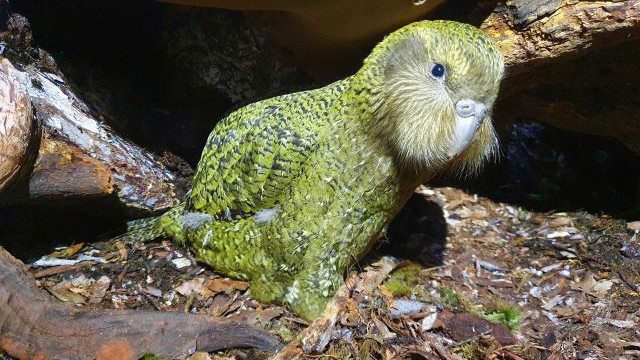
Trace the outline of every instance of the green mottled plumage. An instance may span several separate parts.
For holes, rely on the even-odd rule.
[[[280,96],[243,107],[222,120],[211,133],[194,177],[192,191],[184,203],[157,218],[133,221],[128,234],[133,238],[145,240],[167,235],[190,247],[198,259],[224,274],[250,281],[252,297],[262,301],[287,303],[301,316],[311,319],[318,315],[341,284],[347,267],[362,257],[385,231],[389,223],[417,186],[441,170],[473,171],[494,151],[496,142],[490,121],[485,121],[467,149],[453,159],[447,156],[454,130],[452,107],[458,99],[471,98],[481,101],[491,109],[503,71],[502,58],[480,31],[468,25],[443,21],[413,23],[391,34],[377,46],[357,74],[319,89]],[[430,64],[434,61],[444,64],[448,71],[445,85],[437,85],[429,76]]]

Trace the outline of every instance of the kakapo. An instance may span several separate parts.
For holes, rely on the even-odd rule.
[[[345,270],[365,254],[385,232],[390,222],[418,185],[444,170],[464,174],[474,172],[497,151],[497,140],[490,117],[504,70],[503,57],[481,31],[470,25],[449,21],[421,21],[406,26],[389,35],[374,48],[357,73],[321,88],[274,97],[242,107],[220,121],[209,135],[194,177],[191,191],[184,202],[158,217],[130,222],[128,236],[136,240],[149,240],[160,237],[171,237],[190,248],[198,260],[229,276],[250,281],[250,295],[259,301],[285,303],[303,318],[312,319],[319,314],[344,280]]]

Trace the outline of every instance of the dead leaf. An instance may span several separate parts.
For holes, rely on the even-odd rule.
[[[267,324],[275,318],[280,316],[284,313],[284,309],[281,307],[275,307],[260,311],[242,310],[238,314],[234,314],[228,318],[254,326]]]
[[[69,258],[75,254],[82,249],[85,243],[83,242],[65,248],[57,251],[52,252],[49,256],[49,257],[56,258]]]
[[[579,290],[586,293],[591,293],[592,289],[596,282],[592,273],[587,273],[580,281],[576,283],[571,285],[571,289],[575,290]]]
[[[127,261],[128,257],[128,252],[125,246],[122,242],[119,241],[115,243],[115,244],[118,250],[118,251],[121,261]]]
[[[276,318],[281,316],[284,312],[284,308],[280,307],[271,307],[260,312],[259,315],[261,319],[262,322],[268,322]]]
[[[627,228],[629,231],[640,232],[640,221],[635,221],[627,223]]]
[[[205,279],[201,277],[198,278],[195,278],[191,280],[184,282],[175,288],[175,291],[184,296],[188,296],[194,293],[202,297],[203,298],[207,298],[215,294],[205,285]]]
[[[346,302],[345,307],[345,311],[339,323],[344,326],[355,326],[361,319],[361,318],[356,302],[352,298],[348,298]]]
[[[214,360],[236,360],[236,357],[234,356],[230,357],[214,355],[215,356],[211,359]]]
[[[549,222],[549,226],[554,228],[561,227],[572,226],[572,222],[571,218],[567,217],[559,217],[554,219]]]
[[[434,312],[424,318],[421,323],[421,330],[424,331],[428,331],[432,329],[437,328],[436,323],[438,312]],[[442,325],[441,321],[438,325],[442,326]]]
[[[607,295],[612,286],[614,282],[611,280],[604,280],[596,281],[592,273],[587,273],[581,281],[571,286],[571,289],[576,290],[580,290],[585,293],[601,298]]]
[[[208,279],[206,285],[210,291],[214,293],[218,293],[223,292],[229,293],[235,290],[239,290],[242,291],[246,290],[249,286],[247,282],[239,280],[214,278],[216,279]]]
[[[597,296],[601,298],[605,296],[609,291],[613,285],[613,281],[609,280],[600,280],[595,283],[593,287],[593,291]]]
[[[594,323],[602,324],[606,323],[614,326],[620,328],[636,328],[636,325],[634,321],[628,320],[619,320],[615,319],[599,318],[600,317],[592,319]]]
[[[55,287],[47,287],[47,290],[55,297],[61,301],[66,302],[70,302],[74,304],[85,304],[85,298],[81,295],[73,292],[69,290],[62,287],[57,288]]]
[[[111,280],[106,276],[102,276],[91,285],[90,286],[90,292],[91,294],[89,298],[89,303],[96,304],[100,303],[104,299],[105,295],[111,284]]]
[[[376,317],[372,317],[372,320],[376,326],[382,338],[386,340],[395,338],[397,335],[389,330],[389,328],[380,320]]]
[[[151,286],[148,286],[143,289],[143,290],[145,293],[151,296],[160,298],[161,296],[162,298],[162,292],[161,290]]]
[[[442,321],[444,330],[454,341],[464,341],[482,335],[490,335],[503,345],[510,345],[516,343],[516,338],[504,325],[497,323],[493,323],[476,315],[467,313],[460,313],[456,314],[445,311],[438,314],[438,320]]]
[[[184,257],[178,257],[171,260],[171,261],[177,269],[180,269],[191,266],[192,264],[190,260],[188,258]]]
[[[189,360],[213,360],[207,352],[197,352],[195,353],[186,359]],[[220,358],[216,356],[216,360]]]
[[[232,305],[235,305],[239,303],[233,301],[229,296],[222,294],[220,295],[216,295],[213,299],[213,301],[209,308],[207,312],[213,316],[221,316],[230,311],[236,310],[232,309]],[[238,305],[234,307],[236,308],[240,306]]]

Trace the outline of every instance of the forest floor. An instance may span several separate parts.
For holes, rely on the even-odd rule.
[[[250,299],[250,289],[246,282],[225,278],[196,262],[186,249],[177,247],[169,241],[132,245],[117,241],[79,244],[59,250],[29,266],[39,286],[61,300],[92,308],[140,308],[197,313],[239,319],[267,329],[289,344],[281,356],[301,356],[332,359],[380,359],[395,358],[418,359],[575,359],[632,359],[640,356],[640,222],[626,223],[622,220],[580,212],[564,213],[536,213],[469,194],[457,189],[422,187],[390,231],[390,243],[379,247],[348,274],[348,285],[333,302],[321,320],[305,331],[307,324],[283,307],[261,304]],[[195,353],[191,360],[267,358],[272,355],[246,350],[230,350],[213,354]],[[409,255],[420,262],[404,260]],[[65,263],[52,258],[73,260]]]

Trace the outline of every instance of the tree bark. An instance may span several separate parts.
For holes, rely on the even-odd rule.
[[[196,351],[211,351],[234,347],[251,347],[273,351],[278,345],[278,340],[267,332],[244,324],[224,319],[170,312],[157,312],[137,310],[113,310],[93,311],[54,301],[35,286],[33,278],[24,271],[23,264],[0,247],[0,349],[19,359],[79,359],[105,359],[136,360],[148,352],[169,358],[185,356]]]
[[[500,97],[496,105],[497,120],[505,127],[518,120],[544,122],[563,129],[601,136],[608,136],[616,139],[640,156],[640,115],[636,101],[640,93],[637,85],[640,80],[637,64],[637,56],[640,52],[640,1],[591,1],[559,0],[547,1],[515,0],[509,2],[509,6],[499,7],[485,20],[481,27],[502,51],[508,67],[507,76],[503,83]]]
[[[9,170],[0,169],[4,172],[16,173],[22,168],[31,170],[28,157],[37,155],[33,169],[27,188],[29,197],[37,199],[60,200],[71,197],[82,198],[115,196],[124,207],[131,211],[158,212],[174,206],[180,201],[175,190],[179,175],[174,174],[150,153],[113,132],[109,127],[101,123],[86,104],[76,96],[61,76],[32,67],[20,70],[11,65],[6,58],[1,60],[0,79],[27,94],[20,106],[21,111],[11,114],[9,119],[24,125],[20,137],[14,132],[0,132],[0,153],[11,156],[12,161],[2,164],[13,164]],[[0,108],[15,106],[9,97],[0,97]],[[29,108],[34,111],[36,122],[31,121]],[[18,149],[16,143],[25,145]],[[11,149],[8,144],[15,144]]]
[[[483,23],[481,27],[501,50],[509,70],[508,76],[530,71],[535,67],[562,57],[582,55],[597,48],[606,48],[625,42],[640,40],[640,3],[636,0],[620,1],[532,0],[511,0],[507,6],[498,6],[494,11]]]
[[[35,149],[30,144],[37,143],[38,135],[38,127],[33,114],[30,100],[28,96],[26,87],[13,66],[8,60],[0,58],[0,192],[4,191],[26,174],[33,157]]]

